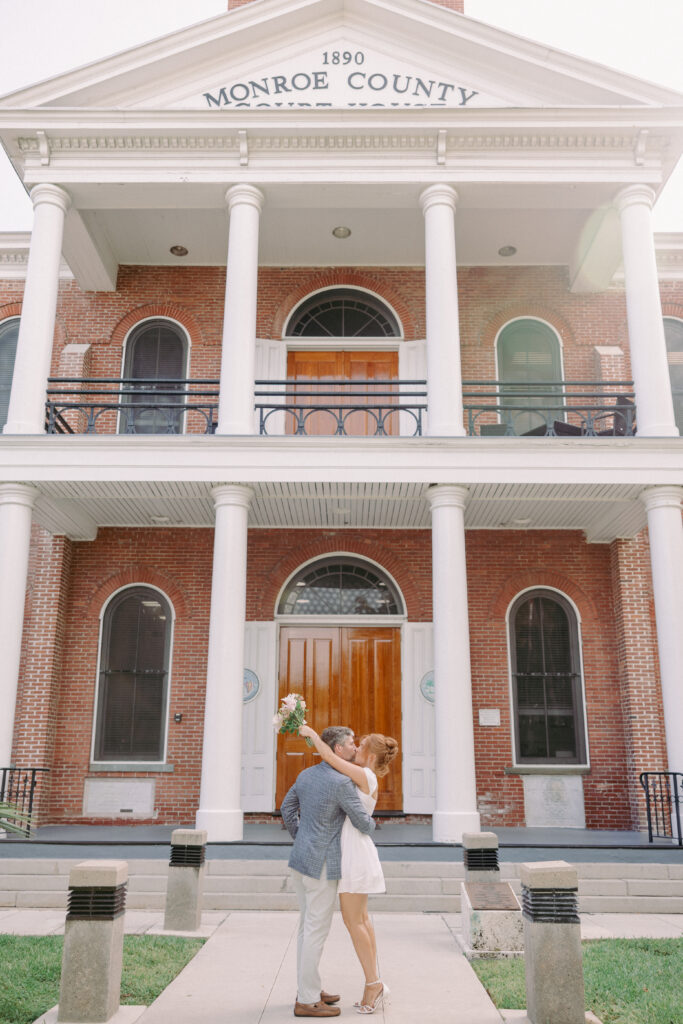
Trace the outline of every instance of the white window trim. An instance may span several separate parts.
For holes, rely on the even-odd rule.
[[[99,617],[98,648],[95,683],[95,696],[91,729],[90,771],[123,771],[127,770],[154,771],[156,767],[168,765],[168,740],[172,683],[173,651],[176,615],[174,606],[169,596],[159,587],[144,581],[138,581],[119,588],[110,595],[102,606]],[[100,679],[104,617],[107,609],[112,600],[124,591],[141,587],[159,592],[167,602],[171,612],[166,697],[165,720],[163,724],[163,756],[161,760],[153,761],[128,761],[120,758],[113,762],[98,760],[95,755],[96,729],[100,698]],[[121,769],[120,765],[127,765]]]
[[[299,308],[317,295],[321,295],[327,292],[341,290],[355,291],[370,296],[388,308],[391,312],[396,321],[399,328],[399,335],[389,338],[382,336],[381,341],[398,341],[405,338],[405,331],[401,318],[391,303],[386,300],[381,294],[365,287],[340,283],[326,286],[318,289],[314,289],[305,295],[290,311],[283,326],[282,339],[288,341],[297,340],[286,334],[287,327],[291,322]],[[346,339],[352,342],[353,339]]]
[[[403,591],[393,576],[377,561],[355,552],[339,550],[317,555],[300,563],[294,571],[290,573],[279,590],[275,601],[274,612],[274,619],[283,624],[292,624],[304,622],[333,625],[343,620],[344,624],[350,624],[357,621],[358,624],[377,625],[385,624],[390,625],[400,623],[407,619],[407,607]],[[404,612],[392,616],[362,615],[332,615],[328,616],[298,615],[280,615],[277,610],[284,592],[293,578],[307,568],[318,562],[344,558],[365,562],[390,580],[400,598]]]
[[[548,774],[547,768],[557,774],[565,770],[568,774],[582,768],[590,769],[590,753],[587,714],[587,706],[583,654],[582,625],[580,613],[574,601],[560,589],[541,584],[527,587],[517,592],[509,603],[506,612],[506,626],[508,677],[508,694],[510,713],[511,744],[513,768],[522,770],[526,773]],[[582,703],[582,717],[584,734],[585,760],[561,765],[523,762],[519,761],[516,745],[515,710],[511,647],[512,641],[510,615],[513,606],[524,594],[543,590],[558,595],[570,605],[576,617],[579,668]]]
[[[192,341],[189,332],[182,323],[175,318],[163,315],[151,315],[140,319],[129,329],[123,341],[121,358],[120,379],[124,379],[124,374],[128,347],[131,336],[143,323],[157,321],[165,321],[178,327],[184,334],[186,341],[185,379],[191,379],[191,365]],[[182,417],[180,434],[186,434],[186,412],[184,411]],[[121,420],[121,411],[119,410],[117,417],[116,433],[120,434]]]

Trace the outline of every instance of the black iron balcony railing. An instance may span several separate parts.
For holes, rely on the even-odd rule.
[[[492,436],[581,436],[585,437],[608,436],[633,436],[636,432],[634,394],[631,381],[600,382],[596,381],[568,381],[533,384],[514,384],[498,381],[466,381],[462,383],[467,435]]]
[[[424,433],[427,404],[426,380],[281,380],[255,380],[256,428],[261,435],[292,435],[419,436]],[[110,378],[50,378],[47,394],[46,423],[47,433],[210,434],[216,431],[220,385],[217,379],[169,380]],[[536,436],[559,437],[633,436],[636,432],[633,382],[560,381],[535,384],[513,384],[492,380],[463,381],[463,393],[466,433],[472,436]]]
[[[658,771],[640,773],[640,782],[645,792],[649,842],[652,843],[655,838],[664,839],[683,847],[683,773]]]
[[[50,770],[46,768],[24,768],[13,766],[0,769],[0,830],[23,835],[30,836],[33,820],[36,790],[39,780]]]

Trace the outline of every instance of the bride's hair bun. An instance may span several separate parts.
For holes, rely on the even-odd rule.
[[[385,736],[383,734],[371,733],[368,738],[368,745],[370,752],[376,756],[376,761],[374,770],[377,777],[382,777],[388,773],[390,764],[398,752],[399,747],[397,742],[394,738]]]

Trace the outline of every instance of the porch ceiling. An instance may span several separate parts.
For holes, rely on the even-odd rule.
[[[638,497],[642,489],[639,485],[575,484],[478,484],[472,485],[465,515],[466,529],[547,530],[582,530],[590,542],[608,542],[619,537],[633,537],[646,523],[644,508]],[[93,540],[97,527],[212,527],[214,521],[211,482],[42,481],[36,509],[36,522],[55,533],[65,533],[76,540]],[[249,484],[255,492],[248,520],[251,528],[345,528],[430,529],[430,513],[425,494],[427,483],[397,483],[270,482]]]

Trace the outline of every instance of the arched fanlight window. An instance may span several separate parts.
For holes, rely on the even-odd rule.
[[[401,331],[397,319],[389,307],[374,295],[359,290],[346,288],[333,288],[315,294],[296,308],[288,323],[285,335],[289,337],[308,337],[361,338],[400,337]]]
[[[121,415],[119,433],[182,433],[183,420],[181,385],[173,382],[185,380],[187,363],[187,339],[181,327],[173,321],[158,319],[144,321],[132,331],[127,341],[124,364],[124,374],[129,392],[124,399],[126,407]]]
[[[377,568],[362,560],[344,556],[334,556],[307,566],[294,576],[287,586],[278,605],[278,615],[395,615],[404,613],[403,603],[400,595],[392,581]]]
[[[6,424],[13,376],[20,321],[18,317],[7,320],[0,324],[0,430]]]
[[[172,624],[170,604],[158,590],[142,586],[125,589],[114,596],[107,606],[103,617],[94,750],[94,760],[99,761],[162,761],[164,757]]]
[[[664,325],[670,377],[676,424],[680,432],[683,436],[683,320],[672,317],[664,317]]]
[[[570,603],[560,595],[552,591],[541,589],[524,593],[513,605],[510,612],[510,656],[512,671],[516,755],[517,763],[582,764],[586,761],[583,696],[580,662],[578,625],[575,612]]]
[[[557,333],[547,324],[534,318],[523,318],[511,322],[502,329],[497,339],[497,359],[500,384],[501,404],[508,408],[501,414],[510,420],[515,434],[520,435],[532,429],[539,428],[556,419],[562,419],[560,413],[543,407],[542,403],[551,395],[551,406],[561,404],[562,388],[562,371],[560,345]],[[516,413],[510,409],[534,409],[534,411]]]

